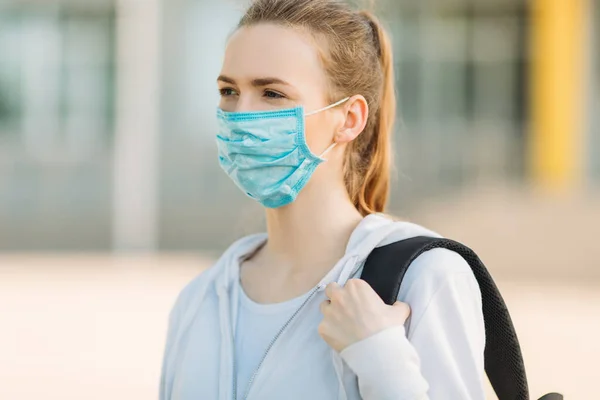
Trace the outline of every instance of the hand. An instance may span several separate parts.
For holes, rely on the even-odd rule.
[[[318,328],[319,335],[334,349],[339,352],[353,344],[391,327],[403,325],[410,314],[410,308],[406,303],[397,302],[392,306],[386,305],[366,281],[358,279],[350,279],[343,288],[336,283],[327,284],[325,293],[329,299],[321,303],[321,311],[324,317]]]

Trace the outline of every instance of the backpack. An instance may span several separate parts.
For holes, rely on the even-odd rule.
[[[499,400],[529,400],[529,390],[520,345],[508,309],[493,279],[480,259],[472,250],[458,242],[447,239],[421,236],[404,240],[374,249],[367,259],[361,277],[370,285],[386,304],[391,305],[396,302],[402,280],[411,263],[424,252],[437,248],[444,248],[455,252],[462,256],[470,266],[480,287],[486,338],[484,354],[485,371]],[[562,400],[563,396],[557,393],[549,393],[539,400]]]

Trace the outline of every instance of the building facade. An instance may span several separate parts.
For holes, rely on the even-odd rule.
[[[234,238],[260,225],[256,205],[250,204],[219,169],[216,159],[214,110],[218,100],[215,82],[227,37],[243,9],[237,1],[181,0],[62,0],[31,2],[8,0],[0,8],[0,250],[219,250]],[[544,186],[551,191],[577,190],[600,186],[600,6],[595,0],[554,1],[550,0],[432,0],[424,2],[388,0],[379,2],[379,9],[392,33],[395,47],[399,121],[395,138],[397,173],[392,195],[391,210],[407,210],[419,200],[483,184],[507,183]]]

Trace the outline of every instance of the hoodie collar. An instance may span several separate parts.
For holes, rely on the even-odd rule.
[[[395,222],[382,214],[377,213],[364,217],[351,234],[346,249],[345,255],[333,267],[320,282],[320,286],[324,286],[334,281],[343,284],[356,270],[372,251],[376,247],[387,237],[400,228]],[[254,251],[268,239],[267,233],[260,233],[243,238],[230,247],[223,255],[216,266],[220,271],[217,281],[217,291],[224,294],[235,280],[239,278],[239,260]]]

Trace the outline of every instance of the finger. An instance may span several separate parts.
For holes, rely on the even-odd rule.
[[[357,278],[352,278],[347,281],[345,287],[354,288],[359,288],[363,289],[369,287],[370,289],[370,285],[365,281],[361,279]]]
[[[383,301],[380,297],[370,285],[365,281],[361,279],[351,279],[347,281],[345,286],[354,294],[359,295],[362,301],[374,301],[381,304]]]
[[[331,300],[338,296],[342,289],[337,282],[332,282],[326,286],[325,293],[327,297]]]
[[[410,306],[408,304],[398,301],[397,301],[392,306],[401,317],[405,320],[410,316],[411,312]]]
[[[330,300],[324,300],[320,305],[320,310],[322,314],[324,314],[331,308],[331,304]]]
[[[335,336],[334,331],[330,322],[324,320],[318,325],[317,331],[320,337],[331,347],[338,350],[340,346],[338,341],[333,337]]]
[[[327,326],[324,321],[318,325],[318,329],[317,330],[319,335],[324,339],[326,339],[328,336],[328,331]]]

